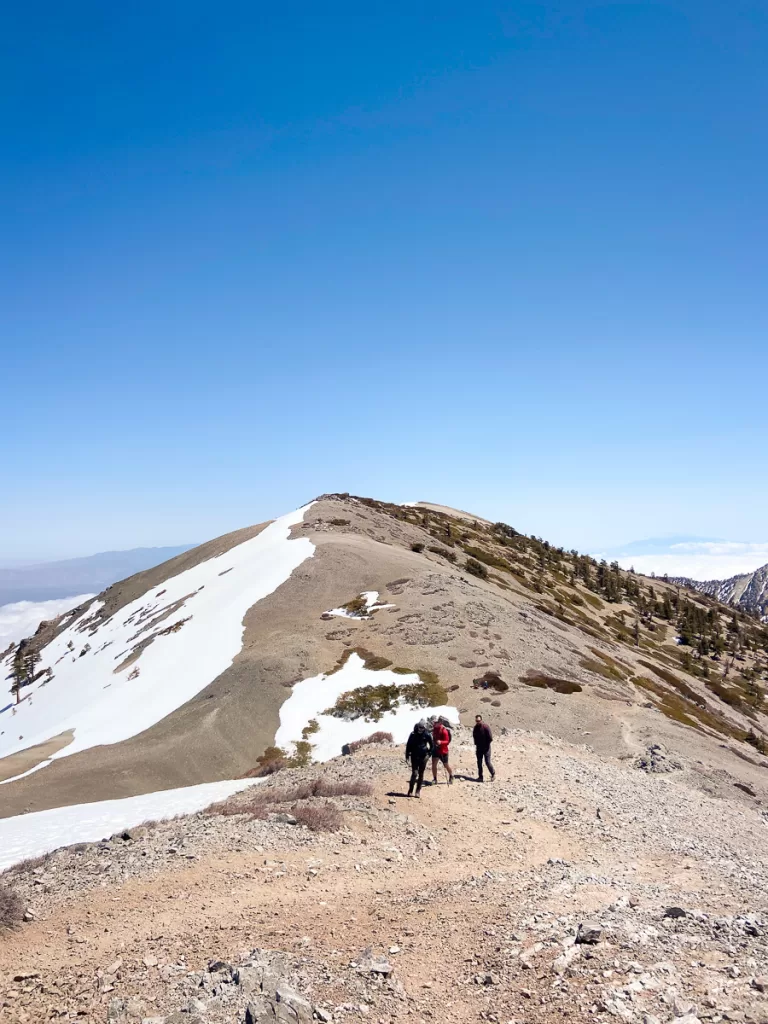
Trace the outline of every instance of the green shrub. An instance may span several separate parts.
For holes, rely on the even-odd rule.
[[[484,564],[473,558],[469,558],[465,565],[465,570],[471,574],[479,578],[484,579],[488,579],[488,571]]]
[[[341,694],[337,699],[333,707],[325,710],[324,714],[348,720],[355,720],[362,717],[373,722],[379,721],[383,715],[396,709],[403,704],[426,708],[440,706],[447,702],[447,692],[440,682],[437,674],[429,670],[414,670],[402,668],[392,670],[400,674],[418,674],[419,682],[399,686],[395,683],[364,686]]]
[[[528,674],[520,677],[520,681],[531,687],[542,688],[547,688],[561,694],[570,694],[578,692],[582,692],[582,685],[572,681],[549,676],[543,673],[529,672]]]
[[[302,731],[302,737],[306,740],[312,735],[319,731],[319,724],[316,719],[311,719]]]
[[[366,598],[360,595],[340,606],[351,615],[359,616],[363,614],[367,611],[367,603]]]
[[[467,555],[484,564],[490,566],[506,571],[511,570],[507,560],[476,546],[464,545],[464,550]]]
[[[456,554],[454,551],[435,545],[431,545],[427,548],[430,552],[435,553],[453,563],[455,563],[457,558]]]

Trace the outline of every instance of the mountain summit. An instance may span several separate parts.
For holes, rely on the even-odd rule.
[[[730,609],[697,595],[521,534],[511,526],[431,503],[400,505],[343,494],[326,494],[287,516],[220,537],[109,587],[73,611],[40,626],[34,636],[7,650],[0,664],[8,695],[0,704],[0,782],[5,781],[0,816],[239,778],[268,764],[327,760],[346,746],[383,729],[400,743],[419,716],[438,713],[470,725],[481,712],[496,730],[517,727],[540,730],[620,757],[660,741],[735,774],[768,743],[762,696],[768,661],[768,630],[750,618],[733,624]]]

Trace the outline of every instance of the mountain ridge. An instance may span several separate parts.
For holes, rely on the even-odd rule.
[[[3,813],[120,797],[234,778],[255,770],[274,742],[294,685],[349,670],[350,692],[363,686],[399,707],[398,679],[414,696],[437,705],[455,705],[465,722],[480,710],[498,727],[544,728],[570,742],[589,741],[605,752],[625,752],[637,733],[700,754],[703,743],[727,772],[758,759],[768,737],[762,706],[768,632],[749,620],[729,630],[731,611],[659,580],[640,576],[461,511],[426,502],[406,506],[344,494],[328,494],[312,501],[292,519],[279,545],[309,544],[305,556],[249,607],[240,589],[267,569],[260,562],[243,571],[245,552],[279,520],[227,534],[117,583],[71,613],[40,627],[25,649],[33,669],[0,713],[0,782],[5,781]],[[93,731],[94,713],[106,701],[131,699],[143,701],[140,732]],[[205,621],[213,644],[221,629],[238,638],[201,676],[188,648]],[[322,705],[318,716],[288,740],[289,755],[312,750],[315,727],[325,736],[334,719]],[[17,651],[9,651],[3,664],[10,687]],[[52,717],[54,695],[65,693],[61,715]],[[377,709],[364,709],[361,722],[376,722]],[[179,699],[168,702],[168,679],[178,689]],[[178,688],[179,672],[198,680]]]
[[[21,565],[0,567],[0,606],[21,601],[38,602],[88,593],[98,593],[113,583],[166,561],[196,545],[176,545],[172,546],[107,551],[75,558]]]
[[[687,577],[669,577],[669,582],[698,592],[713,598],[723,604],[733,606],[750,614],[757,615],[764,621],[768,620],[768,563],[749,573],[739,574],[723,580],[698,581]]]

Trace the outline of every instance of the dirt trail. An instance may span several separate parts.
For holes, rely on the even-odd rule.
[[[333,1020],[362,1018],[339,1009],[360,998],[361,983],[352,965],[368,946],[389,957],[399,987],[396,995],[365,991],[374,1020],[390,1021],[416,1013],[415,1020],[513,1020],[612,1019],[616,1014],[590,1007],[609,1006],[611,986],[631,983],[637,962],[656,980],[655,967],[679,953],[677,971],[687,969],[690,977],[667,978],[632,998],[636,1017],[671,986],[702,998],[733,961],[719,944],[694,937],[703,968],[690,969],[689,939],[662,927],[664,906],[679,904],[725,913],[745,912],[763,877],[741,887],[714,874],[692,840],[695,827],[715,856],[731,830],[724,801],[709,801],[678,782],[661,779],[544,737],[520,736],[496,743],[497,782],[470,782],[475,761],[470,747],[454,750],[455,783],[425,787],[420,801],[406,799],[407,770],[396,750],[332,762],[323,771],[332,773],[353,764],[361,778],[373,778],[376,792],[369,806],[346,812],[344,833],[313,836],[299,848],[278,842],[248,848],[245,832],[238,833],[241,850],[221,848],[185,863],[180,850],[157,872],[68,894],[65,888],[34,922],[6,935],[0,944],[0,996],[4,993],[3,1020],[24,1023],[79,1013],[79,1020],[103,1022],[114,998],[138,1000],[147,1019],[172,1013],[177,973],[204,971],[212,957],[236,963],[251,948],[281,950],[301,964],[315,1000],[334,1007]],[[563,974],[553,966],[570,944],[579,921],[596,914],[612,937]],[[677,835],[690,814],[689,852],[663,830],[666,817]],[[766,952],[762,937],[745,952],[755,965]],[[109,847],[103,857],[136,857],[129,846]],[[183,830],[183,822],[158,827],[159,840]],[[240,1022],[241,1016],[217,1016],[214,1008],[199,1020]],[[745,967],[740,986],[748,992],[755,966]],[[22,973],[41,977],[24,984],[11,981]],[[664,792],[667,811],[661,809],[658,793]]]

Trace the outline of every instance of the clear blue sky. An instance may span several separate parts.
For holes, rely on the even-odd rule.
[[[768,500],[766,445],[768,225],[768,8],[761,2],[579,3],[200,3],[43,1],[6,10],[0,42],[0,257],[0,323],[2,351],[0,557],[54,557],[112,548],[197,541],[281,513],[323,491],[344,490],[398,500],[426,498],[467,507],[569,546],[596,549],[669,533],[764,541]]]

